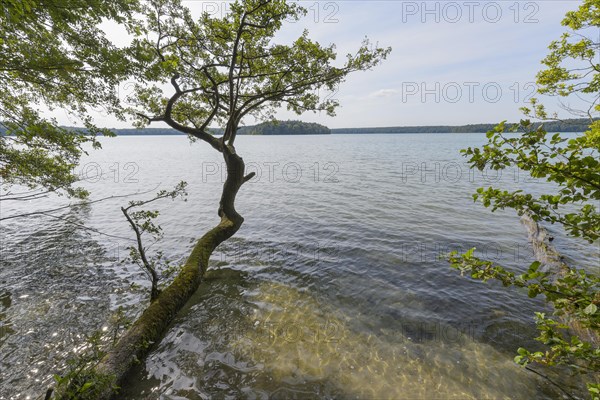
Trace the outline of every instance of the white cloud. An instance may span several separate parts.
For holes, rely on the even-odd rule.
[[[398,94],[399,92],[398,90],[394,89],[380,89],[380,90],[370,93],[368,97],[371,98],[391,97]]]

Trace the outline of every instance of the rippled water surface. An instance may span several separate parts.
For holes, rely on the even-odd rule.
[[[205,282],[143,364],[131,375],[119,398],[136,399],[274,398],[440,399],[557,398],[561,395],[549,382],[513,364],[515,349],[523,344],[535,348],[532,312],[546,307],[538,300],[529,300],[524,292],[475,282],[450,269],[441,256],[454,249],[476,247],[481,255],[520,271],[533,260],[525,231],[514,212],[489,212],[470,197],[478,186],[520,187],[539,192],[549,188],[513,171],[483,173],[470,171],[459,154],[459,149],[484,143],[484,134],[430,134],[426,135],[363,135],[240,137],[236,148],[257,176],[240,190],[236,206],[246,221],[236,236],[216,249]],[[132,199],[145,199],[151,193],[125,198],[116,198],[68,210],[58,219],[40,215],[7,221],[1,225],[0,312],[0,399],[40,398],[54,373],[64,371],[64,361],[81,349],[85,335],[97,330],[112,331],[111,318],[120,306],[133,318],[145,305],[147,292],[131,284],[146,285],[142,271],[125,260],[132,236],[119,208]],[[104,150],[92,153],[79,167],[93,199],[171,187],[183,179],[189,183],[189,199],[156,203],[166,238],[154,247],[176,263],[184,261],[198,236],[219,221],[216,213],[222,181],[220,155],[202,143],[190,144],[185,137],[121,137],[104,140]],[[597,269],[598,249],[566,237],[549,226],[566,261]],[[2,216],[65,205],[65,199],[45,199],[28,203],[2,204]],[[554,373],[553,378],[576,391],[580,382]]]

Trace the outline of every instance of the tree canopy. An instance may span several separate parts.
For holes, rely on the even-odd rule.
[[[119,114],[117,84],[130,74],[132,65],[126,49],[119,49],[107,39],[99,26],[104,21],[113,21],[131,30],[135,29],[134,16],[139,7],[137,0],[102,1],[98,0],[74,0],[66,3],[59,0],[4,0],[0,17],[0,126],[4,132],[0,137],[0,177],[7,192],[11,184],[25,185],[32,189],[43,188],[50,191],[65,189],[69,195],[85,196],[85,191],[74,189],[73,184],[77,179],[72,170],[82,153],[84,143],[90,142],[95,147],[100,146],[93,136],[100,133],[108,134],[109,130],[96,128],[88,112],[91,107],[102,108],[108,112]],[[39,112],[40,107],[48,107],[53,110],[59,109],[81,120],[86,130],[70,130],[59,126],[55,118],[47,118]]]
[[[141,39],[137,41],[139,52],[147,57],[147,68],[142,78],[155,83],[151,85],[139,84],[132,99],[137,107],[133,108],[139,127],[159,120],[176,129],[207,142],[221,152],[224,143],[233,145],[241,120],[248,115],[260,119],[271,119],[276,109],[282,105],[297,113],[321,110],[333,116],[338,101],[319,96],[318,89],[334,89],[350,72],[369,69],[385,59],[390,50],[371,45],[366,38],[354,54],[348,54],[344,63],[335,67],[336,54],[334,44],[324,46],[309,39],[307,30],[289,45],[274,43],[274,36],[286,20],[297,20],[307,11],[295,3],[279,0],[250,0],[234,2],[226,16],[219,19],[204,12],[198,20],[193,19],[190,12],[178,2],[154,0],[148,8],[148,30],[154,33],[154,39]],[[217,140],[207,129],[212,123],[224,129],[223,140]],[[170,84],[173,94],[165,94],[163,84]]]

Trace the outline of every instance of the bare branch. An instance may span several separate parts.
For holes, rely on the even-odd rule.
[[[71,204],[53,209],[47,210],[38,211],[26,213],[18,214],[0,218],[0,221],[32,216],[35,215],[47,215],[54,212],[71,208],[88,205],[112,199],[124,198],[129,197],[134,195],[145,194],[154,191],[160,184],[153,189],[146,191],[142,192],[138,192],[124,195],[115,195],[91,201],[84,201],[73,204]]]
[[[74,221],[64,216],[60,216],[49,214],[44,212],[40,212],[39,215],[64,221],[69,224],[104,236],[125,240],[132,241],[132,239],[126,237],[115,235],[109,234],[96,229]]]
[[[150,276],[151,278],[151,283],[152,287],[151,292],[151,302],[155,300],[159,296],[158,285],[158,281],[159,279],[155,269],[152,265],[147,259],[144,247],[142,241],[141,236],[142,234],[138,226],[132,219],[128,213],[128,210],[132,207],[137,205],[131,205],[126,208],[121,207],[121,210],[124,215],[132,228],[136,236],[137,248],[139,254],[144,267]],[[146,204],[152,201],[156,200],[161,197],[158,197],[138,205]]]

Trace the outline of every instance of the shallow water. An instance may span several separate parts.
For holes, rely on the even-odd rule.
[[[541,301],[528,299],[524,292],[472,281],[451,269],[440,257],[452,249],[464,250],[476,246],[479,254],[519,271],[533,260],[525,231],[514,212],[492,212],[473,202],[471,195],[478,186],[521,187],[540,192],[549,188],[513,171],[470,172],[458,150],[485,142],[484,134],[430,134],[426,135],[343,135],[300,137],[239,137],[237,149],[258,176],[241,189],[236,206],[246,221],[237,235],[216,250],[207,279],[142,366],[131,376],[121,396],[129,399],[272,398],[524,398],[557,398],[560,394],[547,382],[515,365],[512,360],[518,346],[535,347],[533,311],[545,308]],[[122,262],[133,237],[118,208],[129,200],[147,198],[149,194],[109,200],[72,210],[59,220],[39,216],[9,221],[1,225],[0,312],[0,399],[37,398],[90,331],[110,328],[109,317],[122,305],[132,317],[144,307],[146,292],[131,289],[131,283],[147,284],[138,267]],[[220,193],[222,163],[215,151],[200,143],[190,144],[185,137],[121,137],[104,141],[104,149],[83,161],[80,169],[93,198],[171,187],[182,179],[189,183],[189,200],[157,203],[166,239],[155,246],[176,262],[184,261],[198,236],[218,221],[216,210]],[[570,239],[551,226],[555,244],[570,263],[597,269],[598,248]],[[49,199],[30,204],[2,205],[2,215],[60,204],[65,200]],[[576,391],[579,381],[554,374],[553,378]],[[81,223],[104,234],[80,228]]]

